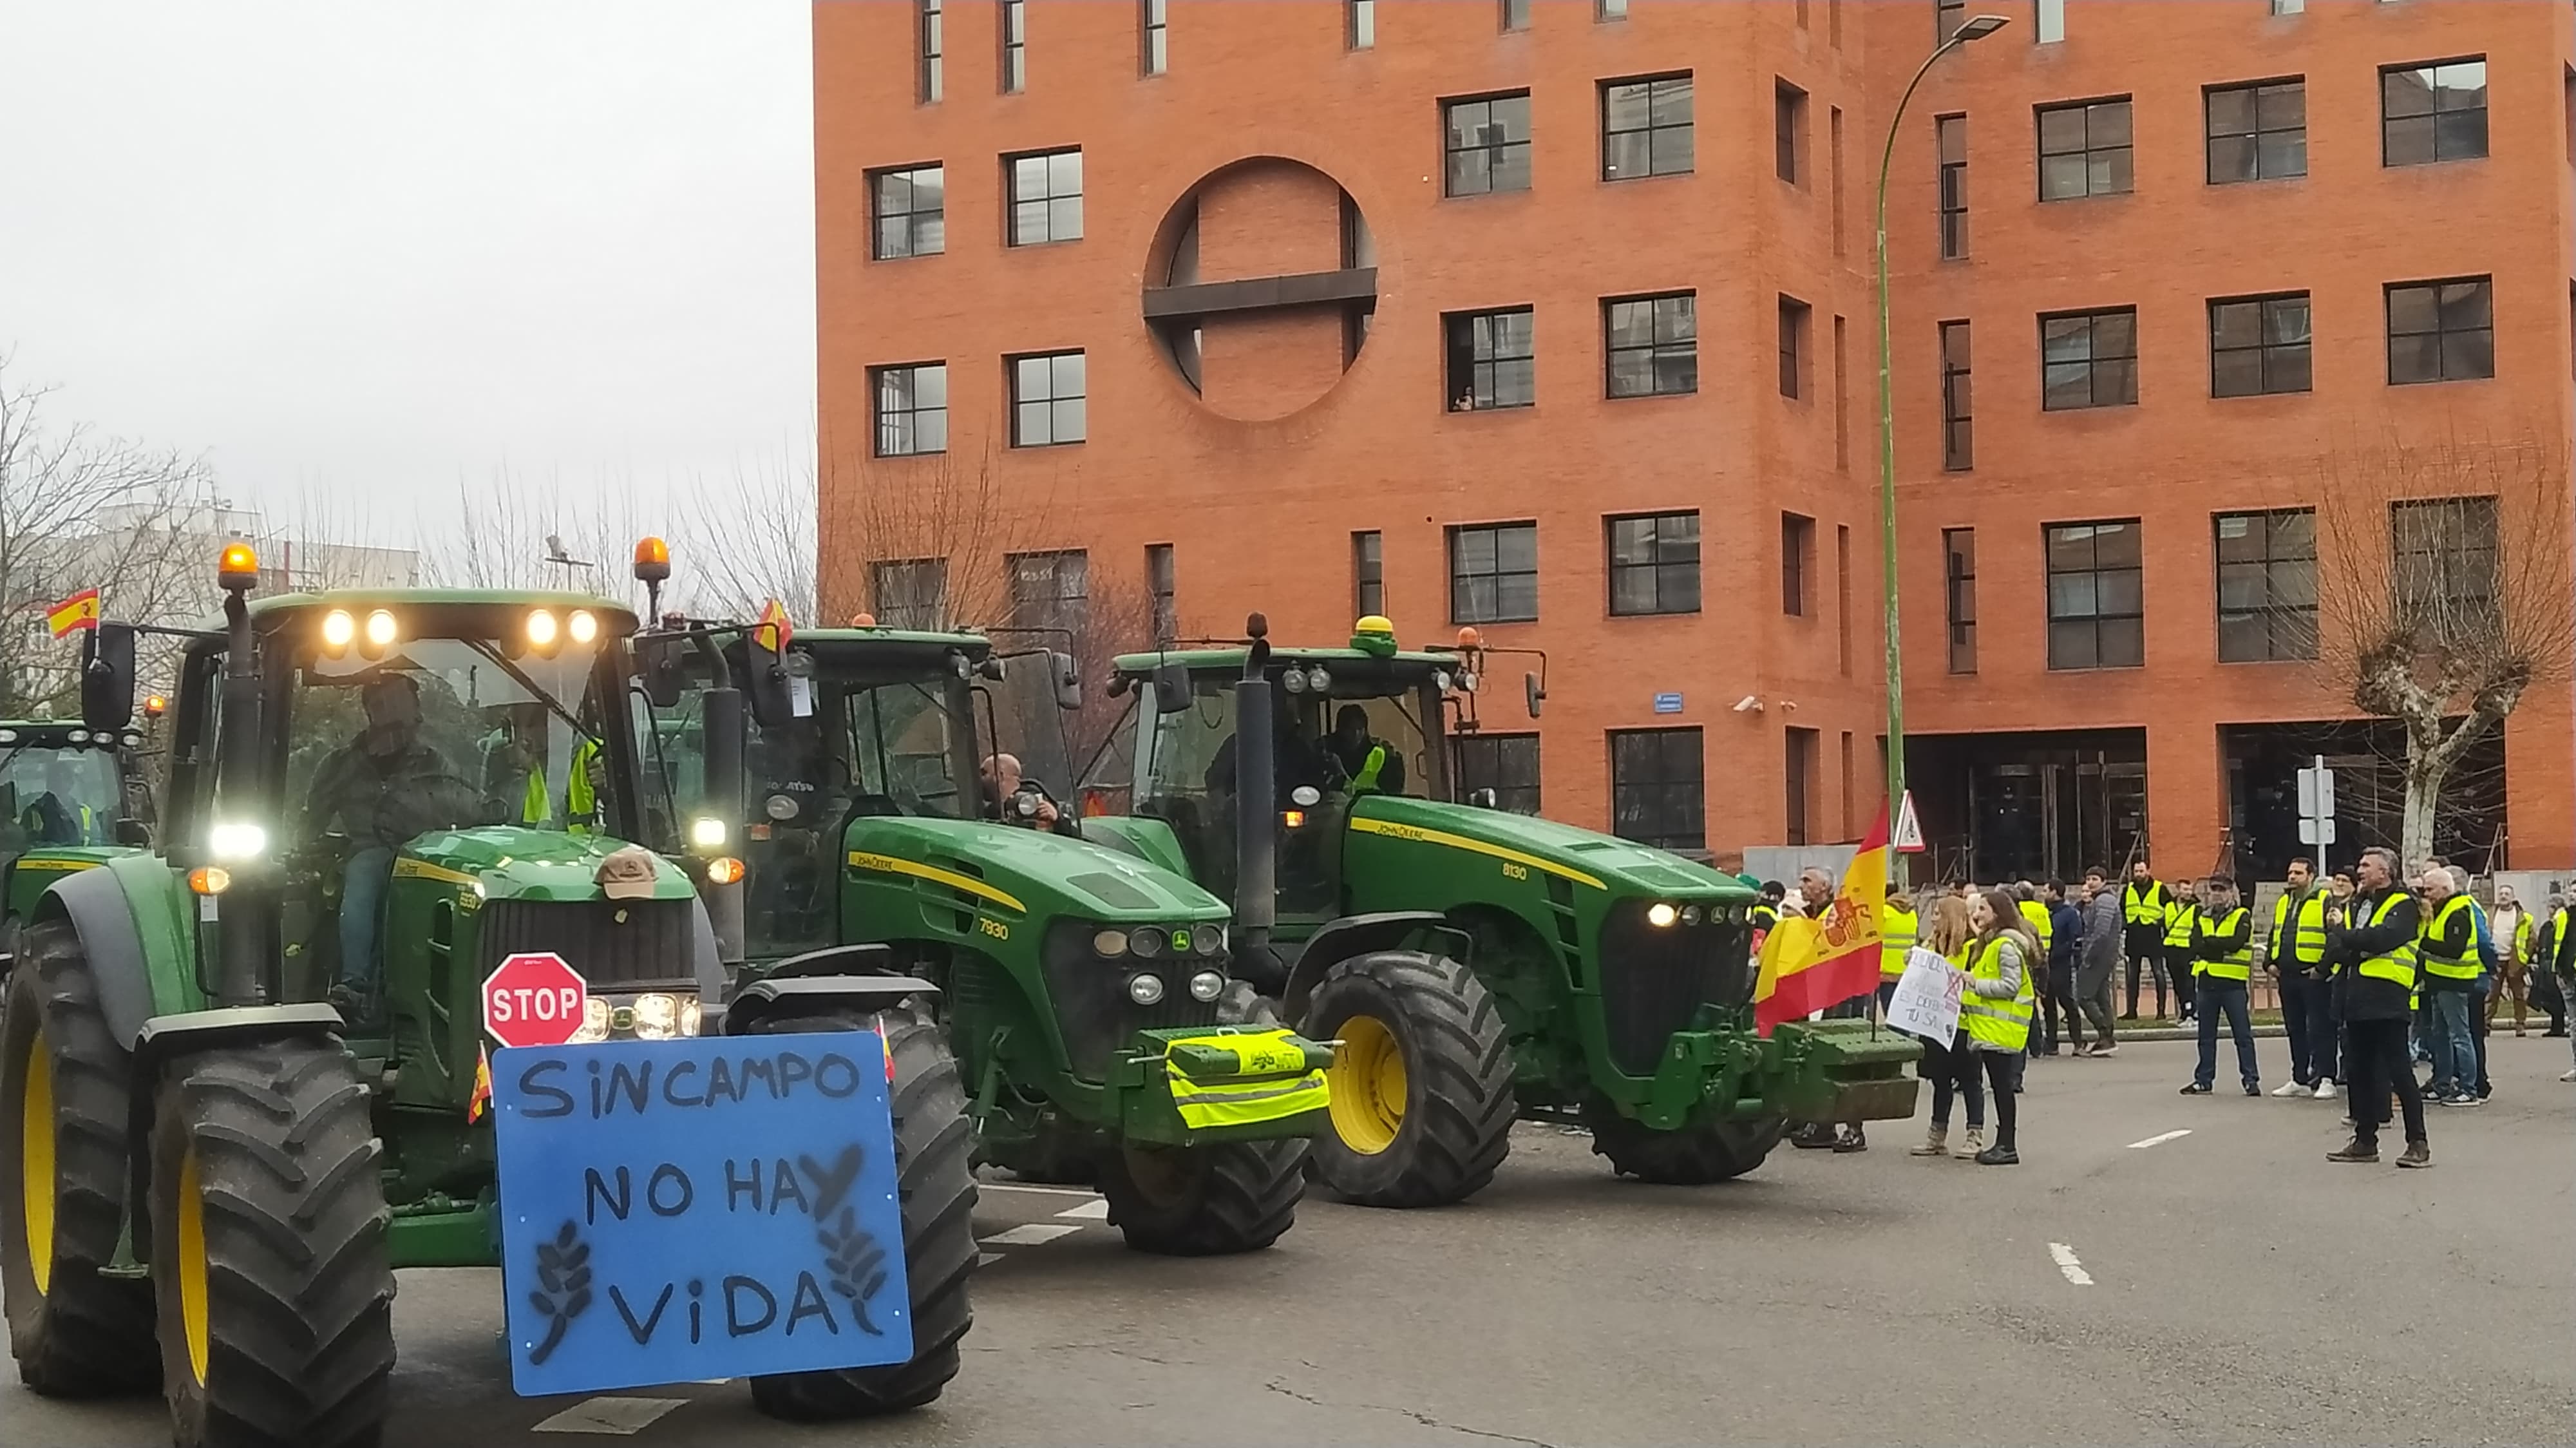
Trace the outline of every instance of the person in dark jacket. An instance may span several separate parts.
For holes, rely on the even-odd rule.
[[[2331,897],[2326,886],[2314,878],[2312,861],[2302,856],[2289,861],[2286,890],[2275,904],[2264,960],[2277,980],[2291,1062],[2291,1080],[2274,1089],[2274,1096],[2332,1099],[2336,1093],[2336,1034],[2331,1018],[2330,986],[2323,972],[2323,953],[2328,934],[2327,912]]]
[[[2068,900],[2065,883],[2052,879],[2045,887],[2044,904],[2049,916],[2051,933],[2048,993],[2042,1001],[2042,1031],[2036,1054],[2054,1057],[2059,1054],[2060,1020],[2062,1015],[2065,1033],[2080,1052],[2083,1044],[2082,1028],[2076,1009],[2076,985],[2083,931],[2083,913]]]
[[[2080,1025],[2075,1027],[2078,1055],[2109,1056],[2117,1053],[2112,1003],[2113,977],[2123,959],[2126,944],[2122,895],[2111,888],[2099,869],[2088,872],[2081,938],[2081,958],[2076,987],[2076,1006],[2095,1027],[2098,1035],[2089,1047],[2083,1041]]]
[[[2395,1091],[2408,1139],[2399,1167],[2419,1168],[2431,1165],[2422,1094],[2408,1055],[2406,1032],[2417,975],[2416,948],[2421,919],[2417,902],[2397,884],[2398,865],[2393,852],[2377,847],[2366,850],[2356,871],[2358,885],[2342,932],[2330,941],[2328,954],[2338,1012],[2345,1023],[2346,1070],[2354,1136],[2345,1147],[2327,1155],[2332,1162],[2376,1163],[2378,1132],[2386,1123],[2391,1090]]]
[[[2214,1086],[2218,1022],[2223,1013],[2235,1046],[2244,1095],[2260,1096],[2259,1071],[2249,1013],[2253,929],[2251,917],[2232,880],[2214,876],[2203,886],[2200,909],[2194,921],[2191,970],[2195,978],[2193,998],[2198,1024],[2198,1060],[2193,1081],[2180,1089],[2183,1095],[2211,1094]]]

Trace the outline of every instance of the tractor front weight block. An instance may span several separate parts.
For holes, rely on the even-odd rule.
[[[1327,1127],[1329,1100],[1326,1071],[1333,1061],[1333,1048],[1280,1028],[1219,1026],[1141,1030],[1118,1056],[1106,1084],[1116,1102],[1120,1133],[1130,1144],[1193,1147],[1227,1142],[1312,1137]]]
[[[1767,1095],[1773,1109],[1794,1122],[1838,1122],[1908,1119],[1915,1113],[1920,1082],[1905,1072],[1922,1055],[1920,1040],[1859,1019],[1786,1023],[1777,1028],[1771,1041],[1778,1050],[1777,1076]]]

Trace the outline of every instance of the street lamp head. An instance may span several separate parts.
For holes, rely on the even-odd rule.
[[[1964,21],[1953,34],[1960,41],[1973,41],[1989,35],[2009,24],[2009,17],[1992,14],[1979,14]]]

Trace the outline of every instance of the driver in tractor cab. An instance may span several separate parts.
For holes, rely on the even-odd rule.
[[[1025,777],[1019,758],[1006,752],[985,756],[978,771],[987,797],[985,817],[1009,824],[1044,830],[1067,837],[1080,838],[1079,827],[1073,819],[1052,800],[1042,785]]]
[[[31,843],[47,845],[88,845],[102,842],[94,809],[78,799],[78,774],[69,754],[58,751],[46,764],[46,788],[21,814],[21,824]]]
[[[1357,704],[1345,704],[1337,713],[1334,726],[1323,747],[1326,759],[1353,796],[1378,793],[1403,794],[1406,785],[1405,766],[1401,753],[1387,742],[1372,735],[1366,709]]]
[[[378,976],[382,910],[398,848],[420,834],[477,819],[488,813],[484,802],[420,736],[422,720],[419,683],[407,674],[374,677],[361,687],[360,700],[367,722],[350,742],[326,757],[318,769],[305,804],[303,834],[310,839],[338,827],[351,847],[342,872],[338,925],[340,949],[339,973],[328,999],[354,1025],[372,1005]]]

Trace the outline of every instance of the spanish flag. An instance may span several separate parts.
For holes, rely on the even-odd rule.
[[[1753,996],[1757,1031],[1767,1038],[1780,1022],[1797,1020],[1873,991],[1880,980],[1882,911],[1889,871],[1889,817],[1884,803],[1821,918],[1784,917],[1769,931],[1760,951],[1758,977]]]
[[[773,653],[784,655],[793,636],[793,627],[783,603],[773,597],[764,606],[757,620],[755,636],[761,644]]]
[[[60,638],[77,629],[97,629],[101,614],[101,597],[99,588],[91,587],[76,593],[52,607],[47,614],[47,623],[53,637]]]
[[[478,1121],[489,1109],[493,1093],[488,1050],[478,1044],[478,1060],[468,1107],[469,1124]]]

